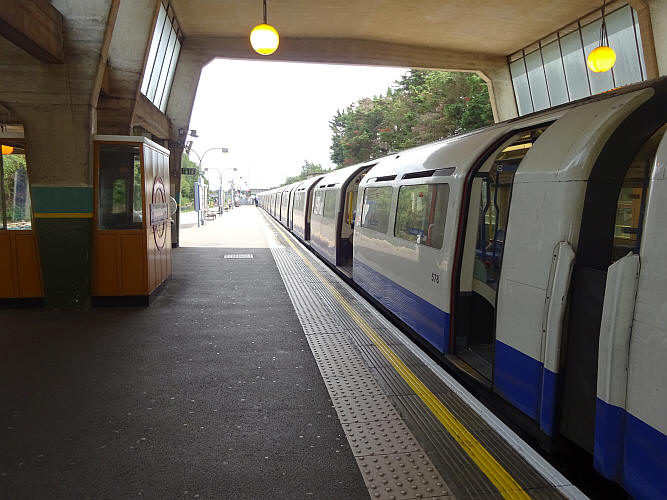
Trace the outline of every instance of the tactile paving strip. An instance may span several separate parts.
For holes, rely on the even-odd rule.
[[[331,397],[339,417],[340,423],[351,423],[368,422],[392,420],[400,420],[400,416],[389,400],[384,396],[380,394],[372,395],[359,395],[343,397]]]
[[[401,420],[391,420],[389,421],[383,421],[361,422],[349,424],[342,424],[345,432],[349,439],[354,456],[379,455],[384,455],[392,453],[419,452],[420,448],[412,434]]]
[[[301,279],[300,273],[309,274],[300,258],[293,258],[288,248],[271,248],[284,282],[335,408],[372,498],[385,499],[397,499],[432,498],[448,494],[444,481],[428,459],[412,433],[401,420],[395,408],[382,390],[347,332],[354,327],[349,318],[321,284],[316,284],[310,279]],[[376,461],[362,461],[368,457]]]
[[[383,499],[444,498],[452,498],[450,491],[424,452],[417,452],[374,456],[357,457],[357,462],[368,486],[372,498]]]
[[[289,247],[271,247],[276,261],[323,376],[331,397],[355,454],[369,453],[356,457],[372,498],[451,498],[453,494],[421,446],[425,445],[440,470],[444,471],[455,493],[463,497],[500,498],[501,494],[418,397],[400,377],[334,296],[331,290],[354,308],[356,312],[392,349],[437,398],[469,429],[519,482],[519,487],[545,498],[561,497],[558,488],[554,488],[520,456],[511,450],[505,441],[487,426],[486,422],[433,373],[401,342],[388,322],[358,300],[348,287],[321,264],[314,264],[322,269],[319,277],[302,259],[317,263],[316,258],[306,253],[302,257]],[[396,422],[417,433],[418,439],[411,433],[409,443],[415,442],[419,451],[402,454],[383,453],[391,448],[378,434],[378,427],[387,423]],[[389,458],[404,455],[418,456],[427,462],[426,469],[420,469],[419,464],[410,461],[410,467],[400,469]],[[430,481],[424,475],[424,470],[431,474]],[[388,471],[381,469],[385,464],[389,467]],[[327,316],[326,320],[312,316]],[[398,446],[407,445],[404,439]],[[401,421],[401,412],[407,420]],[[322,341],[330,336],[330,342]],[[398,432],[392,436],[404,436]]]

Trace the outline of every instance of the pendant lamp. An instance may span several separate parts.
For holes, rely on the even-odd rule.
[[[266,0],[263,0],[263,18],[264,22],[254,27],[250,34],[250,42],[254,50],[261,55],[271,55],[277,50],[279,43],[279,36],[277,30],[272,26],[267,23],[267,13]]]
[[[596,73],[600,73],[608,71],[613,67],[616,61],[616,54],[609,46],[608,38],[605,19],[605,4],[606,0],[603,0],[602,15],[602,19],[600,31],[600,41],[599,46],[589,53],[587,60],[587,65],[590,70]]]

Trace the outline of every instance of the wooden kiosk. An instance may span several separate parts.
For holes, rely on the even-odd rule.
[[[169,211],[170,188],[169,179],[169,151],[150,140],[140,136],[109,136],[99,135],[94,137],[94,219],[92,273],[92,295],[95,302],[123,298],[123,302],[147,304],[151,296],[172,274],[171,250],[171,233]]]

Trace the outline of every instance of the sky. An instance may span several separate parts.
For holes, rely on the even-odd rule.
[[[267,188],[282,184],[287,177],[300,173],[304,160],[320,164],[326,168],[332,167],[330,156],[331,132],[328,125],[338,109],[343,109],[362,98],[385,94],[388,87],[406,73],[406,68],[392,68],[216,59],[203,69],[194,104],[190,125],[198,133],[191,148],[201,155],[210,148],[227,147],[228,153],[212,150],[204,155],[202,166],[210,169],[207,175],[212,189],[216,189],[219,184],[219,176],[213,169],[236,169],[223,171],[223,185],[227,187],[233,175],[236,187],[250,188]],[[196,155],[190,154],[191,160],[198,162]]]

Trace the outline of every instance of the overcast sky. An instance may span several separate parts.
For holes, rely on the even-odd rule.
[[[389,68],[234,60],[217,59],[203,69],[192,113],[190,128],[196,130],[199,137],[194,140],[193,149],[201,155],[210,147],[228,147],[229,153],[210,151],[204,158],[202,166],[212,168],[237,167],[237,172],[225,171],[223,183],[227,184],[232,174],[245,187],[249,175],[250,187],[261,188],[279,185],[289,176],[299,173],[305,159],[331,168],[330,153],[331,136],[329,121],[337,111],[362,98],[385,94],[388,87],[408,70],[401,68]],[[209,172],[210,188],[217,188],[220,179],[216,173]],[[191,159],[197,163],[196,155],[190,154]]]

